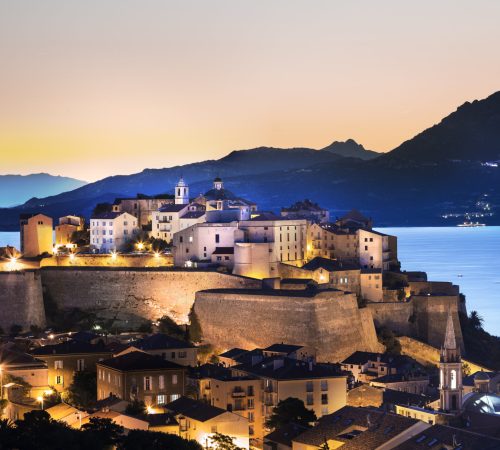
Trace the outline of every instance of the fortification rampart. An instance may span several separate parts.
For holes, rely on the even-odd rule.
[[[146,320],[155,320],[165,315],[169,316],[180,323],[185,323],[197,291],[202,289],[221,288],[239,288],[258,289],[262,287],[261,281],[213,271],[142,268],[96,268],[92,267],[68,268],[45,267],[41,270],[44,293],[61,308],[76,308],[95,313],[101,318],[114,319],[114,326],[137,324]]]
[[[32,325],[40,327],[45,327],[45,314],[42,294],[40,272],[32,270],[21,271],[0,272],[0,326],[4,331],[8,331],[11,326],[15,324],[27,329]]]
[[[433,346],[440,347],[444,341],[448,313],[451,311],[456,332],[457,340],[463,351],[464,347],[458,312],[465,311],[465,305],[458,295],[425,295],[421,296],[412,296],[408,302],[370,303],[366,306],[371,312],[376,327],[388,327],[398,334],[412,337],[428,343]]]
[[[236,291],[210,290],[197,293],[194,307],[205,339],[217,345],[222,350],[235,346],[245,348],[264,347],[276,342],[301,343],[317,349],[319,361],[339,361],[356,350],[380,351],[381,347],[377,340],[370,311],[358,309],[355,294],[338,291],[323,291],[309,295],[295,291]]]

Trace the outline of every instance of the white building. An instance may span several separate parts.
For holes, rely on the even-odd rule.
[[[220,247],[234,247],[235,241],[241,241],[243,238],[243,231],[239,229],[237,221],[229,223],[199,223],[174,234],[173,238],[174,256],[174,265],[180,267],[188,266],[192,263],[197,263],[202,262],[207,263],[211,263],[213,253]]]
[[[179,266],[185,266],[195,262],[202,262],[223,265],[233,270],[235,274],[257,278],[272,278],[280,276],[276,265],[280,262],[301,266],[305,259],[306,235],[307,221],[302,219],[290,220],[267,213],[263,213],[253,219],[244,221],[236,221],[228,223],[201,223],[176,233],[173,240],[174,250],[174,265]]]
[[[359,263],[362,269],[381,269],[384,271],[389,270],[391,264],[397,262],[397,250],[396,246],[397,238],[393,236],[388,235],[372,230],[359,229],[358,232]]]
[[[92,217],[90,221],[90,245],[92,249],[100,253],[108,253],[114,251],[121,251],[130,240],[133,240],[140,229],[138,225],[138,219],[129,213],[111,212],[106,212]]]
[[[181,230],[188,228],[197,223],[205,222],[205,206],[194,202],[189,203],[189,187],[181,177],[175,188],[175,204],[165,204],[152,214],[152,223],[151,236],[157,239],[162,239],[171,243],[174,234]]]

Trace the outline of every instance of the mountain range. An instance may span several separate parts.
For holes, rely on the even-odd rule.
[[[378,226],[455,225],[470,215],[479,214],[480,221],[490,224],[500,224],[500,170],[496,161],[500,160],[500,91],[483,100],[465,103],[439,123],[426,130],[389,152],[381,154],[368,150],[351,139],[344,142],[335,142],[320,150],[305,148],[278,149],[266,147],[234,151],[219,159],[161,169],[146,169],[134,175],[108,177],[64,193],[42,198],[34,198],[15,208],[0,209],[0,229],[17,229],[19,213],[41,211],[54,217],[71,213],[89,216],[96,203],[113,201],[115,197],[135,195],[139,193],[150,195],[171,192],[181,174],[190,185],[192,197],[208,190],[214,177],[219,176],[223,178],[228,188],[241,196],[256,201],[262,210],[275,210],[301,199],[310,198],[330,210],[333,217],[355,207],[373,218]]]
[[[21,175],[0,175],[0,207],[10,207],[22,204],[33,197],[33,192],[42,197],[50,196],[75,189],[86,184],[84,181],[66,177],[50,175],[46,173],[37,173],[39,174]]]

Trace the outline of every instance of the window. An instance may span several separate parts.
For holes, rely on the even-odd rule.
[[[224,258],[227,262],[228,261],[230,260],[229,256],[225,256]]]
[[[327,415],[328,413],[328,406],[322,406],[321,413],[323,415]]]
[[[178,382],[178,376],[177,374],[173,374],[172,377],[172,384],[176,385]]]
[[[179,351],[178,354],[178,358],[186,358],[187,356],[187,352],[185,351]]]
[[[308,393],[307,396],[306,404],[309,405],[313,405],[314,403],[313,395],[312,393]]]
[[[85,364],[84,359],[78,359],[77,362],[77,371],[83,371],[85,368]]]
[[[369,250],[368,249],[368,246],[365,246],[365,251]]]
[[[324,405],[328,405],[328,394],[321,394],[321,404]]]
[[[165,387],[165,380],[164,375],[160,375],[159,378],[159,389],[164,389]]]
[[[166,403],[166,395],[162,394],[157,396],[157,403],[158,405],[162,405]]]
[[[57,375],[55,379],[55,383],[58,385],[63,385],[63,376],[61,375]]]
[[[306,391],[309,392],[313,392],[313,387],[314,389],[313,382],[311,381],[307,381],[306,384]]]
[[[254,387],[252,386],[248,386],[247,391],[247,395],[250,396],[254,396]]]
[[[146,391],[150,391],[151,389],[151,377],[149,376],[145,376],[144,379],[144,390]]]
[[[215,243],[219,243],[220,241],[220,236],[221,235],[217,234],[215,236]]]
[[[174,394],[170,396],[170,400],[171,402],[176,400],[180,398],[180,395],[178,394]]]
[[[124,230],[123,233],[124,235],[128,235],[128,230]]]
[[[221,261],[222,259],[222,257],[221,256],[217,256],[217,261]]]
[[[248,421],[250,422],[254,422],[254,412],[248,412]]]
[[[456,370],[451,370],[451,374],[450,372],[451,378],[451,389],[456,389],[457,387],[457,374]]]
[[[328,380],[321,380],[321,390],[323,391],[327,391],[328,389]]]
[[[57,369],[63,369],[63,361],[61,360],[57,360],[55,361],[54,362],[54,368]]]
[[[248,398],[247,401],[247,405],[248,409],[254,409],[254,398]]]
[[[179,242],[182,243],[183,243],[183,236],[179,236]]]

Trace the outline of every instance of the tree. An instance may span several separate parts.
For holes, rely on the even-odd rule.
[[[18,444],[15,448],[22,450],[30,450],[35,448],[38,450],[74,450],[82,448],[79,437],[81,433],[77,430],[71,428],[64,423],[51,419],[47,411],[35,410],[25,414],[23,420],[18,420],[15,422],[18,440]]]
[[[22,326],[17,324],[13,324],[10,328],[10,336],[15,337],[21,333],[22,331]]]
[[[175,323],[169,316],[164,316],[158,320],[159,323],[158,327],[160,332],[172,337],[183,340],[186,339],[186,330],[181,326]]]
[[[0,420],[0,449],[7,449],[16,448],[18,445],[18,435],[17,431],[14,427],[12,422],[8,419]]]
[[[313,411],[306,408],[302,400],[290,397],[281,401],[280,401],[274,409],[272,414],[266,422],[266,426],[272,429],[276,429],[292,423],[306,427],[310,427],[310,423],[317,420],[315,413]]]
[[[234,443],[235,438],[220,433],[216,433],[209,438],[211,442],[215,447],[215,450],[243,450]]]
[[[72,384],[68,387],[68,402],[78,408],[87,408],[93,404],[96,400],[97,384],[96,373],[88,371],[77,371],[74,376]]]
[[[203,450],[202,446],[197,441],[184,439],[176,435],[159,432],[155,432],[139,430],[131,430],[126,437],[123,438],[118,446],[118,450],[140,450],[144,449],[153,450]]]
[[[91,417],[88,423],[84,424],[82,427],[83,432],[91,434],[93,438],[100,442],[102,447],[108,447],[116,444],[123,433],[124,428],[119,425],[114,423],[111,419],[105,418]]]
[[[477,311],[473,310],[469,315],[469,322],[470,326],[477,330],[482,330],[483,328],[483,324],[484,320],[479,314]]]
[[[188,330],[189,334],[189,338],[191,342],[201,342],[202,338],[202,332],[200,323],[195,311],[194,310],[194,304],[191,308],[188,316],[189,320],[189,326]]]
[[[380,329],[378,336],[378,340],[385,346],[387,353],[394,355],[401,355],[401,346],[399,341],[396,337],[394,333],[389,329],[384,327]]]
[[[146,407],[144,402],[136,399],[132,402],[128,404],[125,410],[126,415],[136,416],[140,416],[146,414]]]
[[[90,233],[88,229],[86,230],[78,230],[73,232],[71,236],[71,242],[75,244],[79,247],[86,246],[84,245],[89,245],[90,241]]]

